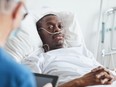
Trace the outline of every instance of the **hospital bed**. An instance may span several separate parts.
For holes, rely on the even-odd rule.
[[[5,48],[9,54],[11,54],[17,62],[21,63],[27,58],[32,55],[36,55],[44,52],[43,48],[42,47],[42,42],[36,30],[36,26],[35,25],[38,19],[39,19],[44,15],[50,13],[52,13],[50,12],[52,11],[48,12],[48,8],[47,10],[44,10],[44,12],[39,12],[37,13],[42,13],[37,15],[38,16],[32,15],[30,12],[27,16],[22,22],[19,30],[15,31],[11,35],[8,40],[5,46]],[[84,51],[82,52],[88,53],[87,55],[92,53],[86,48],[86,47],[82,33],[79,25],[78,22],[73,22],[74,20],[77,21],[77,19],[78,19],[76,15],[73,14],[75,13],[62,11],[60,13],[56,13],[58,12],[56,11],[51,12],[57,14],[57,16],[61,19],[64,26],[65,32],[65,41],[64,45],[67,47],[75,47],[82,46],[82,50],[84,47]],[[33,70],[31,71],[36,72],[40,72],[41,74],[41,70],[35,70],[38,68],[34,67],[35,65],[31,63],[31,66],[29,66],[33,68]],[[116,87],[116,85],[114,82],[112,85],[106,86],[93,86],[96,87]],[[30,60],[33,61],[35,60]]]

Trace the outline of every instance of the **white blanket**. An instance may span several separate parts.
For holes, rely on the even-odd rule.
[[[93,69],[101,65],[101,64],[98,63],[89,51],[85,48],[83,48],[80,46],[81,47],[77,47],[65,48],[59,49],[47,52],[48,53],[43,53],[39,55],[35,55],[31,56],[25,60],[21,62],[28,64],[27,65],[31,66],[30,68],[34,71],[36,72],[45,73],[43,74],[58,75],[59,77],[59,84],[62,84],[66,82],[79,77],[84,75],[85,74],[89,72]],[[110,86],[107,87],[114,87],[110,85]],[[26,61],[29,60],[29,62]],[[32,65],[32,63],[33,64],[33,68]],[[86,52],[83,51],[85,51],[86,49]],[[99,87],[101,86],[96,86]]]

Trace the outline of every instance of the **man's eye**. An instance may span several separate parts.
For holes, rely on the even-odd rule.
[[[47,28],[52,29],[53,29],[53,25],[51,25]]]
[[[61,29],[63,28],[63,25],[61,25],[57,26]]]

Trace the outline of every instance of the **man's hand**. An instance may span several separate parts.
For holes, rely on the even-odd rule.
[[[94,69],[89,73],[85,75],[81,78],[79,78],[83,80],[83,84],[87,85],[85,86],[96,85],[107,85],[112,83],[113,81],[113,77],[111,73],[105,69],[101,67],[98,67]]]
[[[114,78],[113,79],[113,75],[109,72],[103,68],[102,67],[98,67],[94,69],[90,72],[86,74],[82,77],[75,79],[60,86],[58,87],[82,87],[96,85],[107,85],[112,83]]]

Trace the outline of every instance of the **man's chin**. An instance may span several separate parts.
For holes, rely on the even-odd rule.
[[[64,46],[64,41],[63,40],[59,40],[59,41],[54,43],[54,48],[52,49],[57,49],[65,47]]]
[[[61,44],[57,44],[55,47],[57,50],[59,48],[63,48],[63,44],[59,43]]]
[[[60,47],[60,46],[63,47],[64,41],[65,40],[59,40],[56,45]]]
[[[59,48],[63,48],[63,45],[57,45],[56,48],[58,49]]]

